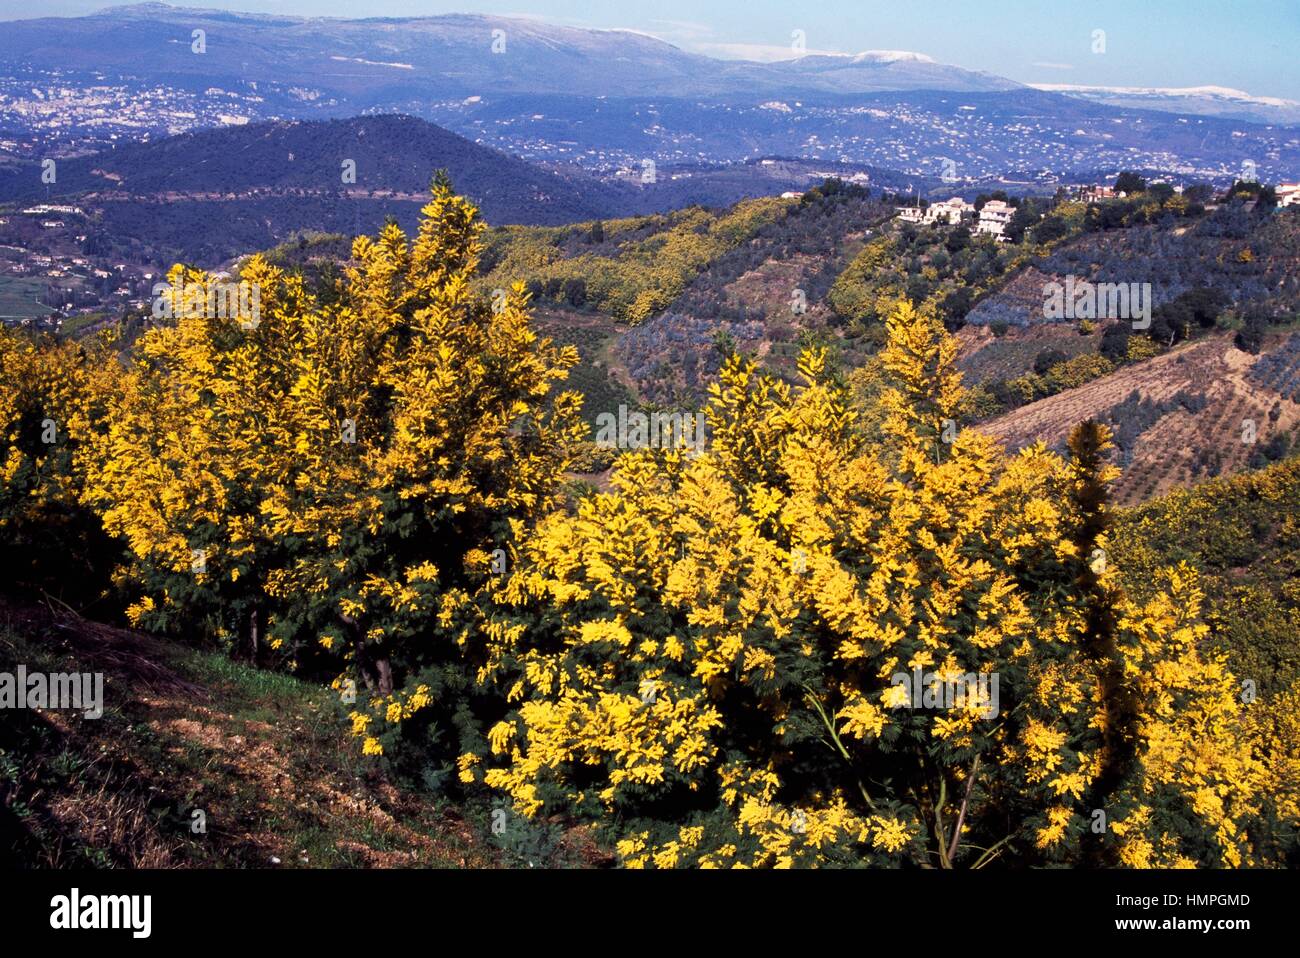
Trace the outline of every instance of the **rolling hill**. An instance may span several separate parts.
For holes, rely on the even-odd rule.
[[[92,155],[58,160],[56,184],[45,186],[35,161],[0,169],[0,204],[73,203],[91,212],[91,227],[116,245],[144,246],[157,261],[179,256],[208,266],[253,249],[273,247],[298,231],[347,233],[373,232],[390,216],[409,228],[424,202],[433,171],[447,169],[457,190],[471,198],[491,225],[559,226],[581,221],[669,212],[691,206],[727,207],[748,198],[804,191],[826,176],[867,177],[873,185],[899,189],[909,183],[923,189],[939,181],[855,164],[813,162],[794,158],[767,158],[732,164],[683,165],[664,168],[652,183],[616,178],[599,178],[570,165],[543,168],[469,140],[424,120],[405,115],[378,115],[336,120],[290,120],[194,131],[159,140],[129,143]],[[345,162],[354,176],[344,181]]]
[[[609,215],[634,202],[634,190],[580,176],[561,177],[412,117],[378,116],[329,121],[285,121],[187,133],[154,143],[127,144],[109,152],[59,162],[57,184],[47,191],[35,166],[25,166],[0,177],[0,202],[75,202],[97,212],[100,228],[115,238],[137,238],[153,247],[202,262],[212,262],[278,243],[297,230],[374,231],[390,216],[409,226],[424,202],[433,171],[446,168],[458,190],[474,199],[487,220],[496,223],[557,224]],[[345,182],[344,169],[349,160],[355,169],[355,182]]]
[[[965,288],[981,297],[969,311],[947,316],[961,343],[959,366],[976,400],[1007,404],[977,407],[969,422],[1016,448],[1040,441],[1059,448],[1076,423],[1092,417],[1111,425],[1123,474],[1115,489],[1116,501],[1130,505],[1217,476],[1249,469],[1288,454],[1300,425],[1300,343],[1287,324],[1300,310],[1300,291],[1294,280],[1300,220],[1290,211],[1248,213],[1240,202],[1171,222],[1085,231],[1051,245],[978,242],[951,253],[940,230],[907,243],[889,205],[841,186],[748,218],[741,208],[708,216],[651,217],[606,224],[598,240],[589,227],[496,230],[489,241],[486,284],[526,280],[548,312],[548,329],[580,324],[593,346],[583,358],[595,360],[639,402],[656,407],[695,409],[718,366],[720,341],[759,358],[768,371],[790,378],[802,343],[829,342],[844,369],[869,368],[879,335],[878,320],[846,313],[836,294],[862,286],[871,297],[921,296],[941,309]],[[1214,322],[1183,333],[1191,339],[1175,346],[1127,331],[1127,324],[1052,322],[1043,319],[1043,284],[1068,274],[1095,282],[1150,282],[1158,313],[1206,289],[1218,290],[1227,304]],[[1274,319],[1254,354],[1236,345],[1243,318],[1263,311]],[[692,238],[716,236],[738,229],[742,241],[704,245]],[[654,272],[636,268],[647,252],[661,250]],[[691,260],[675,252],[687,238],[699,255]],[[1046,398],[1017,392],[1030,379]],[[797,313],[790,304],[800,295],[808,308]]]
[[[176,200],[300,192],[348,196],[415,195],[426,193],[432,169],[446,168],[457,184],[495,222],[563,223],[604,214],[627,193],[584,179],[574,182],[473,142],[430,123],[406,116],[372,116],[332,121],[285,121],[187,133],[153,143],[132,143],[92,156],[66,160],[59,164],[57,184],[50,190],[41,184],[37,167],[28,166],[0,178],[0,198],[7,200],[56,200],[83,197],[90,199]],[[345,181],[343,164],[351,161],[355,174]]]

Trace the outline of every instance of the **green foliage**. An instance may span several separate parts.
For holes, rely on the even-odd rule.
[[[1214,480],[1123,512],[1117,518],[1113,547],[1116,559],[1125,570],[1127,588],[1139,594],[1149,591],[1156,569],[1171,562],[1187,561],[1204,573],[1210,604],[1208,619],[1214,639],[1226,649],[1236,674],[1255,680],[1262,694],[1276,694],[1300,679],[1300,568],[1300,460],[1292,459],[1260,471]]]
[[[1145,179],[1136,172],[1128,171],[1123,171],[1117,177],[1114,188],[1117,192],[1123,192],[1129,194],[1144,192],[1147,188]]]
[[[515,282],[526,282],[534,294],[573,306],[588,306],[634,325],[663,310],[684,291],[688,282],[717,256],[740,245],[787,210],[790,201],[766,198],[744,201],[721,213],[694,207],[668,214],[602,222],[599,230],[588,224],[566,227],[506,227],[495,231],[488,237],[486,260],[492,267],[479,284],[482,288],[505,287]]]
[[[118,545],[105,535],[98,517],[82,503],[87,451],[100,429],[108,399],[115,389],[118,370],[111,348],[102,338],[84,343],[62,342],[0,328],[0,588],[41,589],[73,601],[100,598],[119,555]]]

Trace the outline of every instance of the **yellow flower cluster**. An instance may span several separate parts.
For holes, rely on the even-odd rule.
[[[1178,569],[1155,604],[1136,606],[1118,590],[1115,570],[1092,560],[1107,545],[1103,526],[1090,530],[1090,496],[1115,476],[1104,462],[1105,430],[1080,430],[1067,460],[1035,445],[1009,457],[979,432],[948,430],[963,401],[953,342],[931,315],[902,302],[889,316],[882,449],[863,442],[849,396],[826,376],[824,355],[804,353],[801,391],[762,377],[753,365],[734,359],[725,366],[710,403],[711,448],[702,456],[638,452],[621,458],[610,488],[527,529],[511,569],[495,586],[482,678],[500,682],[517,709],[489,733],[490,752],[462,765],[462,775],[506,792],[525,815],[555,803],[646,825],[617,844],[628,866],[789,866],[865,860],[943,866],[982,865],[1005,853],[1048,862],[1078,855],[1094,803],[1104,804],[1115,827],[1099,847],[1120,859],[1173,861],[1192,853],[1175,840],[1182,801],[1220,850],[1214,865],[1245,861],[1243,826],[1259,783],[1223,662],[1200,652],[1199,595],[1190,572]],[[910,683],[922,673],[941,688],[972,680],[972,694],[922,707]],[[704,825],[657,817],[673,806],[705,814]],[[1104,634],[1090,608],[1113,609],[1116,624]],[[1123,743],[1142,742],[1130,759]],[[1117,672],[1132,696],[1115,689]]]

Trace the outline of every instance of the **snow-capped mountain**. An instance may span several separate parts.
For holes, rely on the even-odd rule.
[[[1276,97],[1256,96],[1240,90],[1218,86],[1202,86],[1182,88],[1135,87],[1116,87],[1058,84],[1032,84],[1036,89],[1073,96],[1111,105],[1160,111],[1267,123],[1300,124],[1300,102]]]

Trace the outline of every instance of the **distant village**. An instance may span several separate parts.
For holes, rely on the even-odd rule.
[[[930,226],[948,226],[969,225],[973,235],[993,237],[998,242],[1010,241],[1006,231],[1016,211],[1016,206],[1003,200],[991,199],[978,206],[957,196],[948,199],[923,205],[919,198],[916,203],[896,207],[898,219],[904,222]],[[1124,198],[1125,193],[1103,183],[1075,186],[1070,193],[1072,199],[1085,203]],[[1279,208],[1300,205],[1300,183],[1280,183],[1275,188]],[[1185,189],[1180,184],[1171,188],[1180,195]],[[1152,185],[1165,181],[1155,180]]]
[[[118,317],[127,309],[143,307],[150,302],[152,285],[162,277],[160,268],[136,262],[107,248],[99,251],[97,242],[89,242],[91,229],[86,209],[72,204],[39,203],[0,215],[0,323],[46,331],[68,331],[107,315]]]

